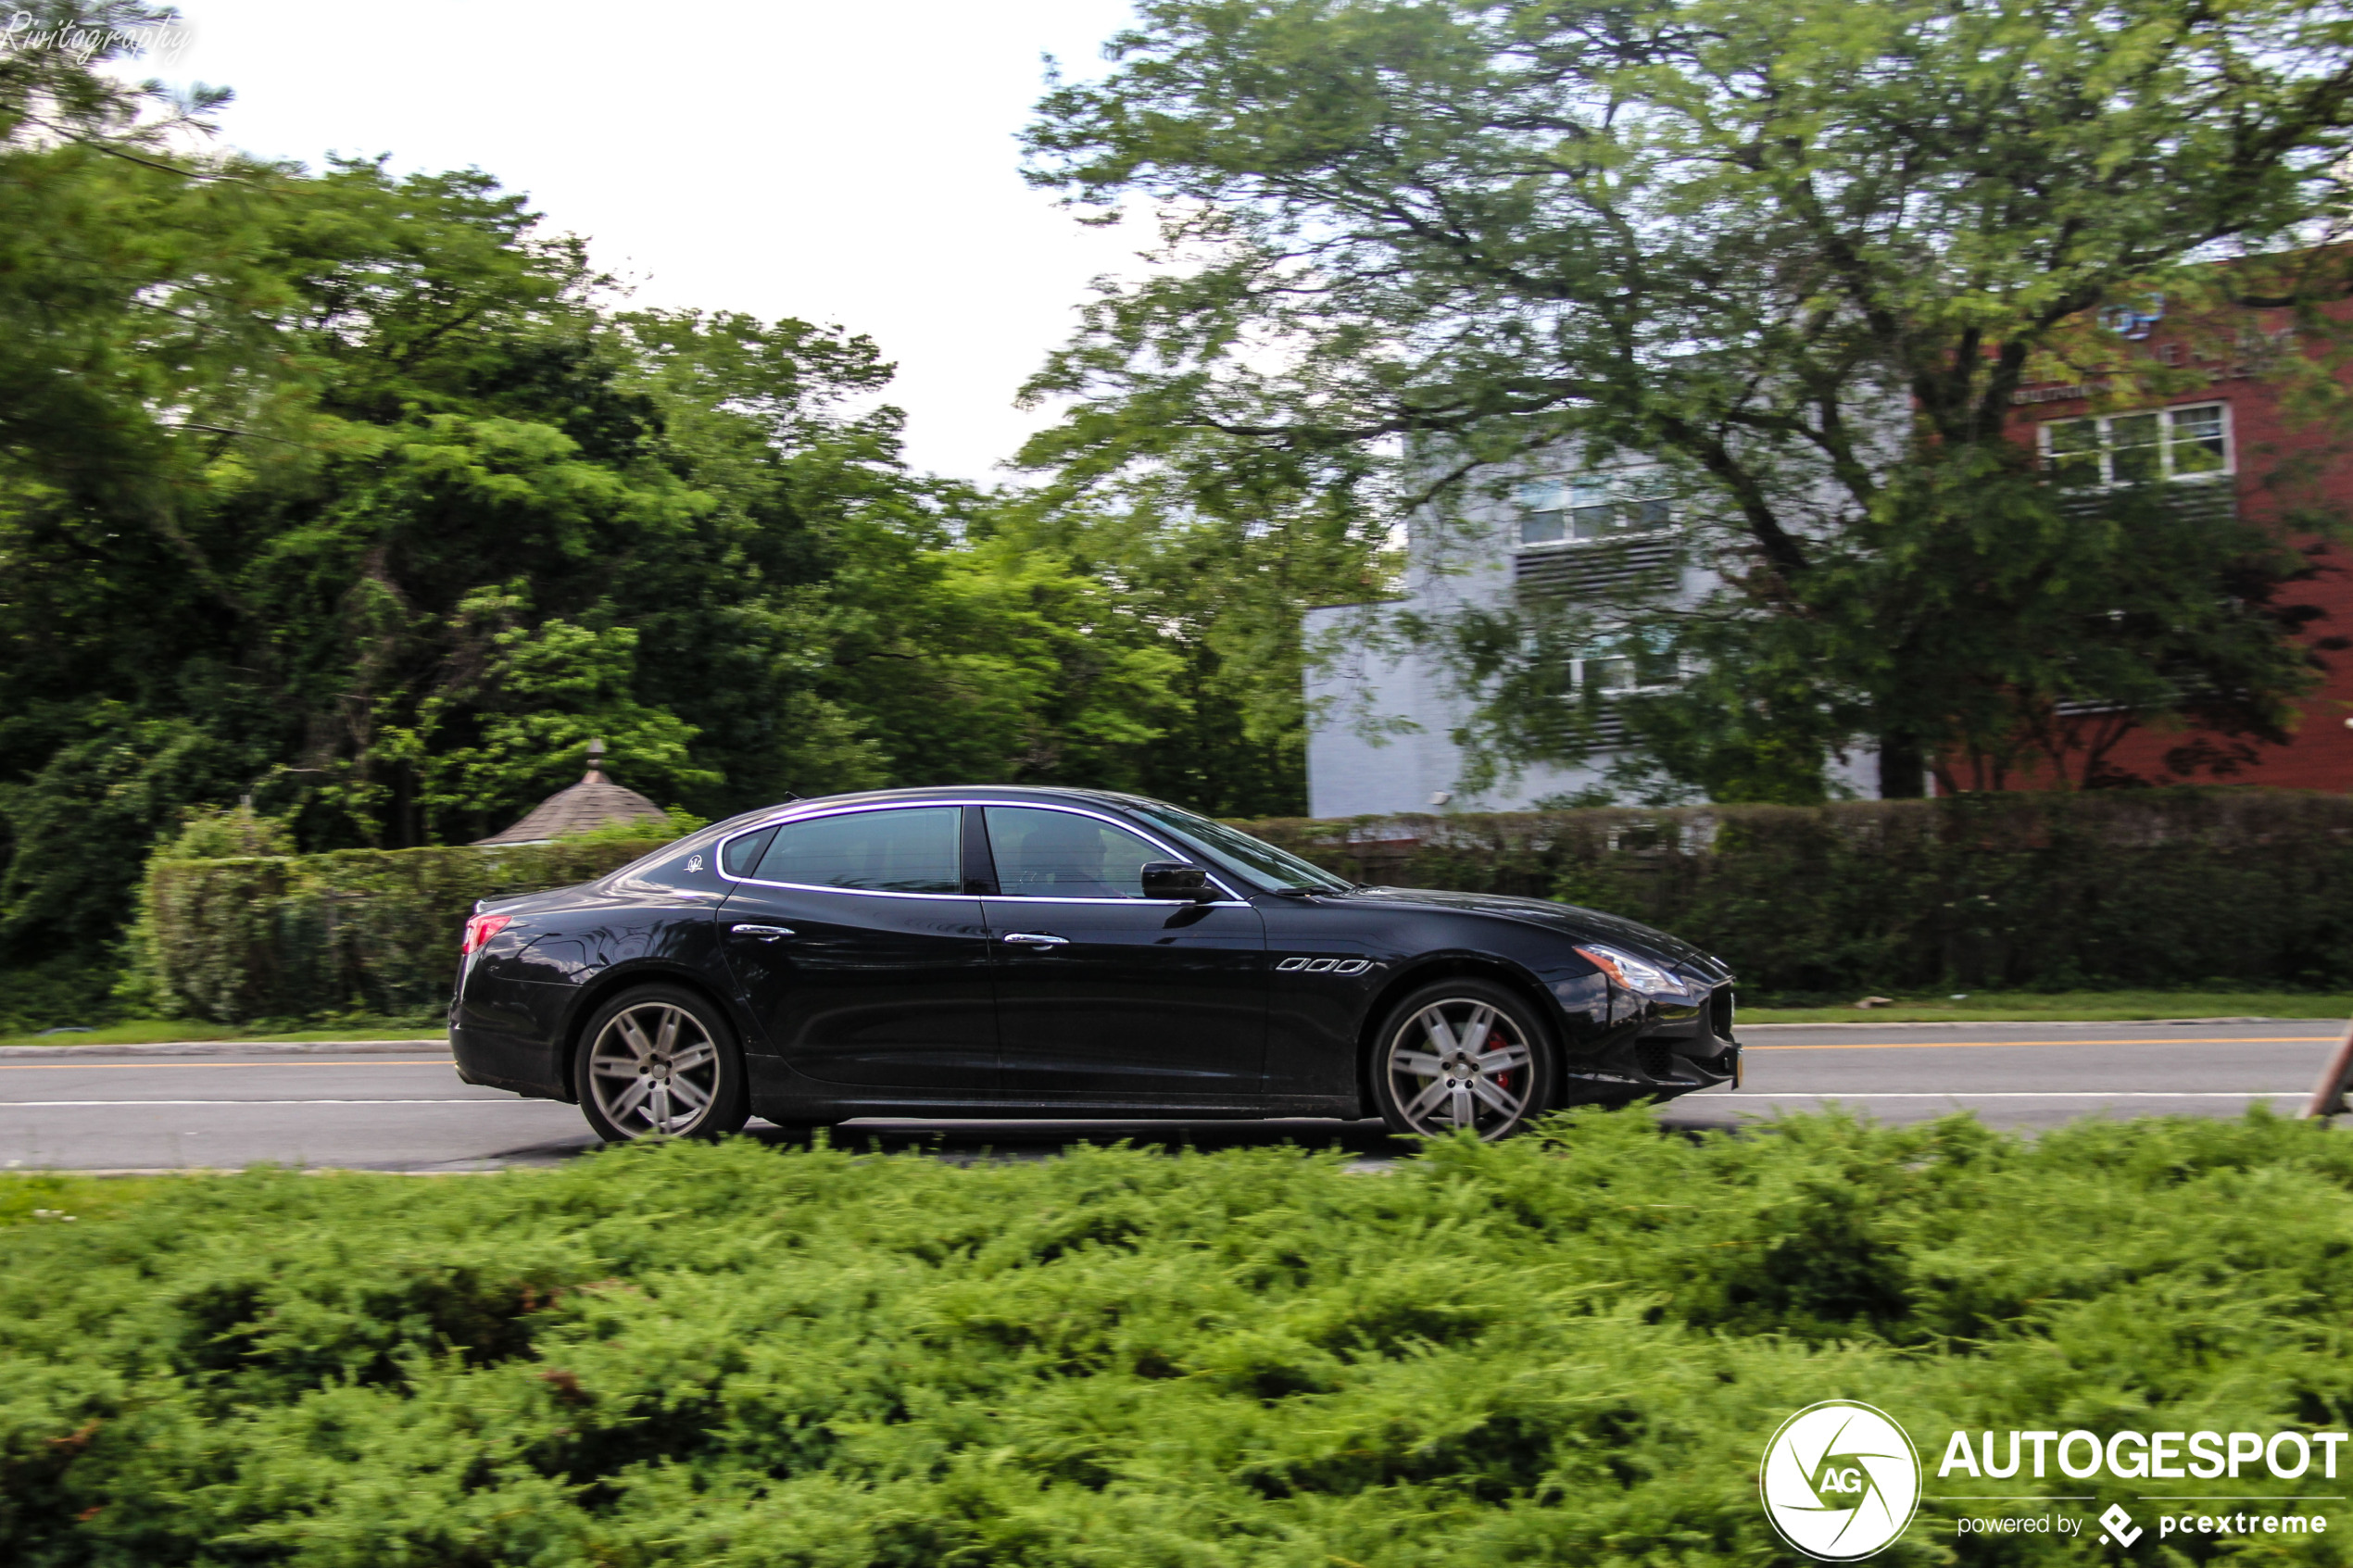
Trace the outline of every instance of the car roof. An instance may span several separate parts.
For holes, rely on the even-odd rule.
[[[937,800],[1019,803],[1029,801],[1062,801],[1126,808],[1160,804],[1140,797],[1101,790],[1059,786],[999,785],[939,785],[852,792],[785,802],[740,814],[736,820],[747,820],[817,807],[895,803],[914,805]]]
[[[1109,791],[1057,786],[987,785],[939,785],[843,793],[824,797],[803,797],[756,807],[713,822],[686,838],[663,847],[662,854],[686,847],[699,847],[733,834],[809,809],[875,804],[918,805],[937,799],[1015,804],[1026,801],[1063,801],[1124,809],[1164,804],[1147,797]]]

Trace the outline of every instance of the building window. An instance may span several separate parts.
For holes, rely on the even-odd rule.
[[[1570,679],[1573,690],[1608,696],[1667,689],[1679,684],[1684,672],[1666,636],[1650,630],[1629,629],[1590,644],[1571,663]]]
[[[2224,404],[2203,405],[2046,422],[2040,429],[2043,455],[2059,484],[2072,489],[2208,478],[2232,470],[2228,414]]]
[[[1655,466],[1529,481],[1519,487],[1519,544],[1526,546],[1590,541],[1617,536],[1664,532],[1673,527],[1673,508],[1666,470]]]

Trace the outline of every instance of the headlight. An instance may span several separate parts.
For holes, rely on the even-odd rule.
[[[1577,947],[1574,950],[1591,961],[1621,987],[1640,995],[1686,998],[1694,992],[1679,977],[1656,964],[1614,947],[1595,945]]]

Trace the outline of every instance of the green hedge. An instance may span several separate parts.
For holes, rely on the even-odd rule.
[[[392,1017],[430,1013],[447,999],[455,973],[461,927],[476,899],[567,885],[598,877],[650,851],[663,839],[588,839],[494,848],[433,847],[391,851],[349,850],[312,856],[209,859],[155,859],[146,872],[145,920],[133,938],[156,1003],[170,1014],[232,1022],[352,1012]]]
[[[2353,983],[2353,797],[2252,788],[1968,797],[1942,801],[1844,803],[1816,809],[1743,806],[1250,822],[1249,829],[1361,881],[1554,897],[1629,915],[1683,935],[1730,960],[1752,992],[1810,994],[1931,987],[2334,987]],[[225,1022],[352,1011],[393,1015],[431,1010],[447,995],[459,926],[475,898],[586,881],[648,850],[652,842],[576,842],[499,849],[438,848],[243,859],[157,860],[149,868],[146,946],[154,989],[169,1010]]]
[[[1815,809],[1749,806],[1257,822],[1252,831],[1359,881],[1554,897],[1629,915],[1686,937],[1729,960],[1752,990],[1807,993],[1922,987],[2334,987],[2353,980],[2353,797],[2316,793],[2216,788],[1973,796],[1933,801],[1841,803]]]
[[[2327,1513],[2326,1536],[2157,1542],[2151,1494],[2209,1493],[2213,1482],[1934,1475],[1954,1430],[2344,1431],[2353,1417],[2353,1138],[2282,1120],[2082,1123],[2024,1141],[1962,1120],[1900,1130],[1792,1117],[1737,1137],[1664,1137],[1646,1113],[1582,1113],[1504,1147],[1446,1143],[1381,1176],[1293,1148],[1173,1157],[1118,1148],[963,1169],[924,1158],[774,1151],[752,1140],[616,1150],[562,1169],[442,1180],[284,1172],[147,1183],[0,1176],[0,1544],[21,1568],[152,1565],[856,1568],[1441,1568],[1542,1563],[1705,1568],[1801,1562],[1773,1538],[1756,1496],[1759,1454],[1784,1417],[1824,1399],[1863,1399],[1893,1414],[1923,1454],[1930,1500],[1882,1564],[2112,1562],[2096,1535],[1956,1538],[1957,1515],[2095,1515],[2119,1503],[2150,1532],[2133,1562],[2344,1562],[2346,1475],[2277,1482],[2259,1464],[2233,1486],[2278,1501],[2186,1504],[2191,1510]]]

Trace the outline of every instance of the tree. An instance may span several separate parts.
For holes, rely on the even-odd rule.
[[[2118,357],[2090,323],[2098,307],[2160,290],[2189,319],[2254,303],[2285,312],[2328,352],[2281,362],[2314,407],[2342,404],[2332,372],[2353,253],[2334,244],[2353,106],[2353,8],[2290,0],[1802,0],[1765,8],[1721,0],[1513,5],[1460,0],[1147,0],[1103,82],[1056,87],[1029,132],[1034,178],[1087,204],[1157,201],[1176,267],[1103,296],[1031,390],[1075,400],[1071,419],[1032,455],[1097,474],[1138,467],[1192,473],[1238,453],[1297,468],[1312,488],[1376,507],[1460,496],[1533,452],[1655,453],[1667,464],[1727,590],[1671,632],[1713,661],[1672,722],[1718,732],[1732,752],[1781,749],[1768,793],[1804,793],[1823,749],[1862,735],[1879,747],[1883,794],[1918,794],[1925,759],[1960,755],[1999,769],[2041,720],[2088,698],[2154,715],[2202,705],[2253,739],[2275,738],[2312,669],[2285,589],[2310,567],[2271,525],[2174,529],[2160,563],[2139,556],[2132,531],[2149,496],[2068,497],[2007,432],[2012,395],[2038,367]],[[1583,632],[1530,601],[1512,626],[1455,626],[1453,647],[1500,712],[1559,675],[1545,651]],[[2113,400],[2165,390],[2181,370],[2122,365]],[[1574,753],[1575,722],[1506,745]],[[1683,747],[1686,776],[1730,771]]]
[[[1023,554],[1050,553],[1102,587],[1168,660],[1169,701],[1163,713],[1164,734],[1133,748],[1121,773],[1123,786],[1224,816],[1254,817],[1301,813],[1306,802],[1303,608],[1380,597],[1390,578],[1386,533],[1360,509],[1289,484],[1276,464],[1208,460],[1197,450],[1164,470],[1053,484],[1000,511],[988,525],[997,543]]]
[[[0,964],[57,997],[85,997],[126,917],[146,853],[230,803],[301,851],[462,842],[492,833],[579,774],[588,742],[604,738],[622,782],[713,818],[797,794],[961,779],[1148,788],[1214,811],[1297,808],[1296,693],[1252,673],[1262,642],[1279,661],[1297,642],[1289,600],[1359,546],[1255,535],[1229,511],[1171,528],[1096,495],[994,494],[907,470],[886,358],[869,338],[801,320],[629,308],[568,239],[480,171],[392,178],[379,162],[339,162],[318,173],[206,150],[198,137],[217,93],[180,102],[112,75],[151,9],[55,2],[0,60]]]

